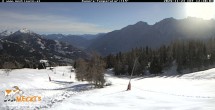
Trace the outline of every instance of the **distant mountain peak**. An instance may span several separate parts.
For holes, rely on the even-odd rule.
[[[127,27],[122,28],[122,30],[127,31],[135,30],[138,29],[142,29],[140,28],[144,29],[150,27],[150,24],[149,26],[147,22],[140,21],[135,24],[126,26]]]
[[[178,21],[178,20],[172,17],[168,18],[166,18],[160,21],[156,22],[153,26],[158,26],[158,28],[161,28],[165,26],[169,27],[166,25],[172,25],[176,22]]]
[[[148,23],[146,22],[140,21],[135,24],[136,25],[148,25]]]
[[[38,34],[26,28],[22,28],[24,29],[21,29],[13,33],[13,35],[25,34],[34,35]]]
[[[29,29],[25,28],[21,29],[17,32],[24,33],[31,33],[31,31]]]
[[[175,18],[171,17],[167,18],[163,19],[165,20],[177,20]]]
[[[168,18],[166,18],[160,21],[161,22],[167,22],[176,21],[176,19],[172,17]]]

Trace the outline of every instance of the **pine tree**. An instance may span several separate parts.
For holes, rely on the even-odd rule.
[[[150,65],[150,66],[149,70],[151,74],[158,74],[162,73],[162,66],[160,62],[158,57],[155,56],[152,61]]]

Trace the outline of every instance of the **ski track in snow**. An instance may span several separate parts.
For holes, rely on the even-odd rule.
[[[215,77],[215,69],[212,69],[204,71],[187,74],[180,76],[162,76],[143,78],[135,78],[131,80],[131,91],[125,91],[127,87],[129,79],[124,77],[121,78],[113,76],[110,69],[104,77],[113,84],[104,88],[99,89],[95,89],[91,88],[91,85],[86,82],[79,82],[75,80],[75,74],[72,72],[70,72],[70,66],[64,66],[62,67],[56,67],[53,71],[49,70],[23,69],[17,70],[13,70],[8,77],[0,69],[0,110],[24,110],[28,109],[41,110],[48,110],[46,109],[56,110],[60,109],[67,110],[110,110],[114,110],[123,109],[128,110],[132,109],[136,110],[140,110],[144,109],[149,110],[194,110],[192,109],[201,110],[214,110],[215,106],[214,104],[215,100],[215,80],[213,80]],[[19,86],[24,92],[24,95],[42,95],[42,101],[38,103],[34,104],[30,103],[20,104],[14,106],[10,106],[10,104],[14,104],[16,102],[3,102],[4,98],[3,90],[9,89],[15,85]],[[52,80],[50,83],[48,80],[48,74],[51,76]],[[69,77],[71,74],[71,80]]]

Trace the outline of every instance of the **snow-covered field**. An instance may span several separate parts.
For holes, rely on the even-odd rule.
[[[98,89],[92,89],[90,85],[86,82],[79,82],[75,80],[75,74],[69,71],[71,67],[67,66],[68,67],[57,67],[53,70],[55,71],[47,70],[25,69],[15,70],[12,71],[8,77],[0,69],[0,91],[2,91],[0,94],[0,109],[32,109],[71,110],[121,110],[119,109],[128,110],[195,110],[215,110],[215,69],[208,70],[184,75],[180,76],[144,78],[135,78],[131,80],[131,91],[126,91],[129,79],[125,78],[119,78],[112,75],[110,70],[108,71],[105,78],[113,84],[104,88]],[[24,91],[24,95],[28,96],[31,95],[38,95],[42,97],[41,102],[27,102],[23,103],[11,102],[4,102],[4,90],[9,89],[14,86],[17,86]],[[47,72],[50,76],[53,81],[49,82]],[[71,80],[70,77],[70,73],[71,75]]]

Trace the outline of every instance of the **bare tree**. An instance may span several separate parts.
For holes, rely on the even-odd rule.
[[[93,53],[93,56],[90,62],[89,61],[90,65],[89,63],[88,77],[87,81],[89,81],[93,83],[94,85],[95,83],[95,86],[100,88],[103,87],[104,83],[105,83],[104,74],[105,68],[105,64],[101,57],[96,53]]]
[[[76,79],[79,81],[84,81],[86,79],[87,69],[87,62],[86,61],[82,59],[78,59],[76,62],[76,67],[77,65],[76,70]]]
[[[80,81],[89,81],[87,82],[91,83],[95,85],[95,87],[99,87],[99,88],[103,87],[105,82],[104,75],[105,68],[105,64],[101,57],[98,54],[94,53],[93,54],[92,59],[88,62],[86,62],[86,61],[82,59],[78,59],[76,62],[76,79]]]

